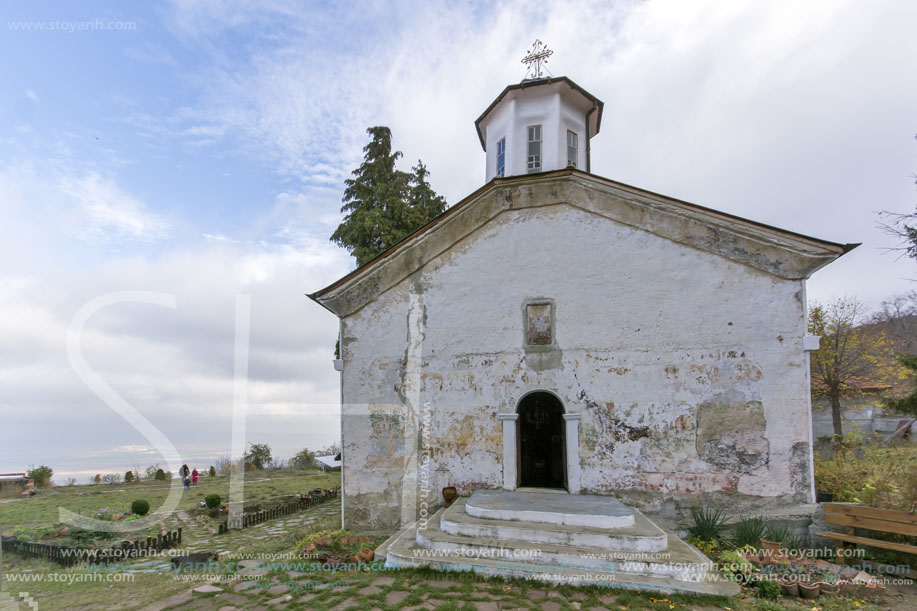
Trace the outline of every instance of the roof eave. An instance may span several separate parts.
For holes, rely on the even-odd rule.
[[[371,260],[324,288],[307,296],[340,317],[342,312],[333,310],[327,302],[335,301],[340,293],[332,295],[337,289],[350,290],[346,285],[359,282],[362,277],[370,273],[388,259],[398,254],[400,250],[462,210],[471,203],[485,196],[490,190],[530,181],[534,182],[568,176],[573,176],[604,185],[641,197],[674,204],[694,213],[732,223],[749,231],[770,234],[776,239],[788,239],[806,244],[810,247],[829,251],[823,263],[807,269],[806,278],[825,265],[853,249],[860,244],[840,244],[783,229],[635,187],[572,168],[493,179],[438,216]]]

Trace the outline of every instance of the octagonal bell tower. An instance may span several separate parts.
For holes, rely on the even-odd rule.
[[[551,171],[572,166],[590,172],[590,139],[598,133],[601,123],[603,102],[566,77],[531,78],[506,87],[475,122],[478,135],[486,154],[486,181],[499,177]]]

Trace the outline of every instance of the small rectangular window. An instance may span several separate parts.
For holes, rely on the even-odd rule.
[[[505,137],[497,141],[496,154],[496,176],[500,177],[504,177],[505,171]]]
[[[542,167],[542,140],[541,125],[528,126],[528,144],[527,169],[528,173],[540,172]]]
[[[578,148],[578,134],[569,130],[567,132],[567,166],[577,168]]]

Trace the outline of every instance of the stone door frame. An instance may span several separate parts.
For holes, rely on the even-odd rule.
[[[527,391],[518,397],[513,413],[497,413],[497,419],[502,422],[503,489],[507,490],[514,490],[518,487],[519,475],[519,451],[517,429],[517,423],[519,416],[518,410],[522,401],[527,395],[537,392],[544,392],[553,395],[559,402],[564,411],[565,429],[566,478],[567,490],[570,494],[579,494],[581,489],[581,476],[579,454],[579,423],[583,414],[569,412],[562,398],[555,392],[549,389],[538,388]]]

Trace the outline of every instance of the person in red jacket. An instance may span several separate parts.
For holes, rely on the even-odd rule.
[[[199,474],[196,468],[192,471],[191,477],[192,475],[192,485],[196,485],[198,481]]]

